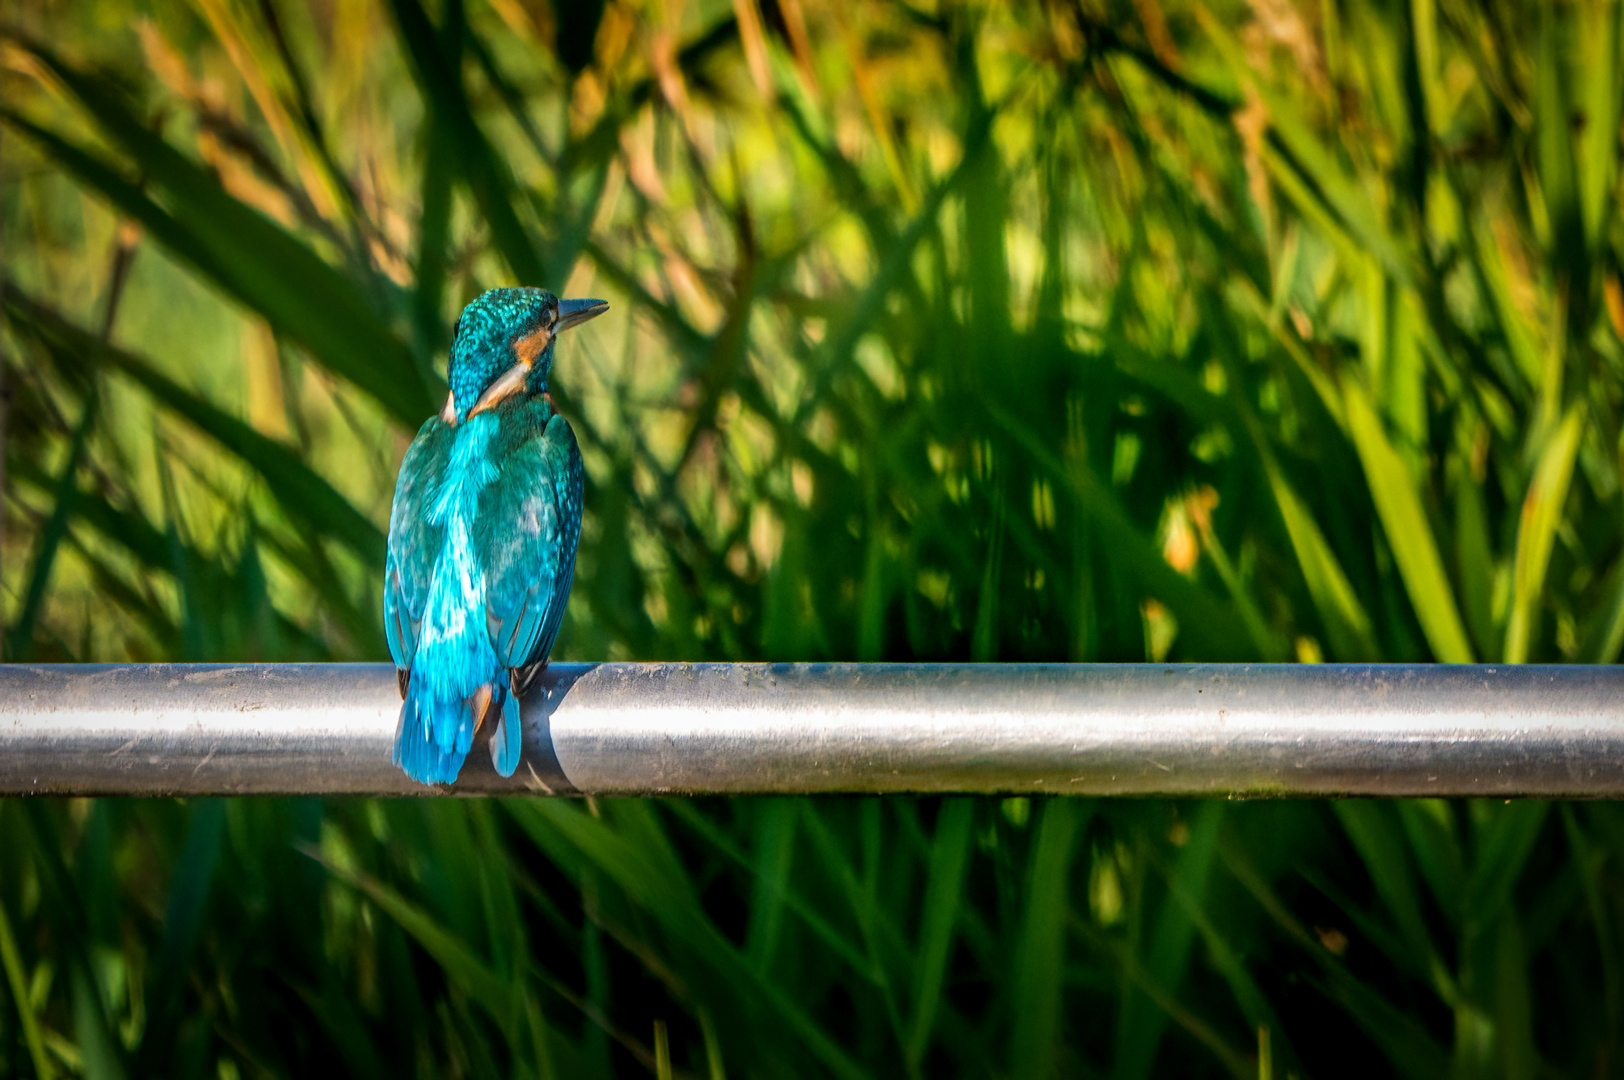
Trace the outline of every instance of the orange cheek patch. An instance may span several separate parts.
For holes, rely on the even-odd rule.
[[[542,326],[534,331],[515,340],[513,345],[515,353],[521,363],[528,367],[546,348],[552,337],[552,329],[548,326]]]

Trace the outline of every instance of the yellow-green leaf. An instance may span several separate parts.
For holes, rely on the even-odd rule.
[[[1410,599],[1432,651],[1441,663],[1472,663],[1473,655],[1433,534],[1411,474],[1387,438],[1364,387],[1355,378],[1344,378],[1342,385],[1348,427],[1358,452],[1376,508]]]
[[[1374,661],[1377,654],[1369,619],[1334,553],[1310,512],[1271,462],[1266,462],[1271,488],[1316,609],[1325,625],[1336,658],[1345,661]]]
[[[1522,505],[1514,567],[1512,613],[1508,624],[1504,658],[1507,663],[1525,663],[1533,629],[1536,610],[1544,584],[1554,537],[1560,522],[1583,429],[1583,413],[1578,405],[1570,409],[1560,428],[1544,449]]]

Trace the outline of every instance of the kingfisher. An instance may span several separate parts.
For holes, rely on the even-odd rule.
[[[449,393],[443,409],[424,423],[403,457],[391,510],[384,584],[385,630],[403,698],[392,761],[422,784],[454,782],[480,726],[491,719],[490,751],[497,773],[509,777],[520,762],[522,739],[519,697],[548,659],[570,592],[582,514],[582,461],[572,427],[555,409],[547,388],[558,334],[607,310],[602,299],[561,300],[543,288],[493,288],[468,304],[455,324],[448,368]]]

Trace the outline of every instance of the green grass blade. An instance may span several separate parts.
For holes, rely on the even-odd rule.
[[[1321,978],[1307,980],[1338,1005],[1391,1061],[1396,1071],[1412,1080],[1427,1080],[1449,1074],[1449,1056],[1412,1012],[1393,1004],[1361,979],[1348,971],[1291,913],[1286,904],[1240,850],[1226,845],[1224,852],[1226,866],[1269,917],[1287,933],[1320,968]]]
[[[1624,107],[1624,18],[1617,3],[1591,3],[1576,6],[1579,38],[1577,56],[1569,56],[1580,74],[1577,89],[1585,121],[1579,137],[1579,196],[1588,250],[1595,253],[1605,242],[1607,229],[1616,214],[1617,196],[1615,187],[1618,169],[1620,112]]]
[[[1572,288],[1583,290],[1586,284],[1585,235],[1579,196],[1579,181],[1574,142],[1568,83],[1563,54],[1564,20],[1554,7],[1542,6],[1534,59],[1534,159],[1549,232],[1550,258],[1555,270]],[[1611,72],[1596,72],[1589,75],[1611,76]]]
[[[383,565],[383,533],[293,451],[179,385],[142,358],[105,343],[73,325],[53,311],[14,288],[6,291],[6,309],[11,318],[37,334],[64,366],[89,363],[122,372],[143,387],[158,402],[182,416],[254,468],[289,513],[307,522],[319,535],[335,537],[377,568]]]
[[[812,902],[790,883],[783,897],[786,907],[806,924],[824,948],[828,948],[847,965],[852,972],[871,982],[875,976],[860,949],[837,930]],[[759,863],[752,859],[715,824],[689,801],[678,799],[665,804],[674,814],[703,839],[735,864],[757,872]]]
[[[1412,970],[1430,980],[1441,997],[1452,1003],[1457,993],[1452,976],[1444,964],[1427,926],[1410,859],[1401,839],[1402,831],[1391,807],[1368,800],[1347,800],[1332,804],[1335,815],[1364,865],[1384,906],[1396,925]]]
[[[189,978],[191,963],[202,928],[203,914],[213,885],[225,828],[225,803],[218,799],[198,799],[188,802],[185,839],[170,878],[162,935],[146,993],[149,1022],[134,1068],[139,1075],[161,1070],[175,1055],[181,993]]]
[[[93,394],[85,403],[81,417],[72,434],[66,460],[52,487],[53,497],[50,514],[39,533],[36,548],[30,563],[27,586],[21,611],[9,632],[6,653],[8,661],[25,661],[30,658],[35,625],[45,598],[61,542],[66,537],[77,491],[77,478],[91,431],[96,422],[98,397]]]
[[[1297,496],[1271,459],[1265,459],[1265,466],[1277,508],[1285,525],[1312,600],[1324,624],[1334,657],[1345,662],[1371,662],[1379,656],[1369,618],[1329,544],[1308,509]]]
[[[69,1013],[84,1074],[97,1080],[119,1080],[128,1075],[122,1043],[108,1013],[108,1005],[94,965],[86,910],[63,858],[62,838],[44,804],[25,800],[11,804],[23,812],[11,815],[7,836],[16,839],[29,854],[38,877],[42,902],[50,907],[51,920],[62,943],[58,952],[69,989]]]
[[[768,1006],[784,1025],[785,1034],[793,1034],[832,1074],[856,1080],[872,1074],[848,1054],[781,988],[761,978],[736,947],[723,938],[692,896],[686,876],[673,877],[664,871],[667,859],[628,839],[608,823],[562,801],[536,800],[507,804],[525,830],[554,832],[578,851],[581,858],[611,879],[633,902],[671,935],[699,953],[739,993],[749,993]]]
[[[1488,803],[1483,805],[1485,822],[1476,831],[1474,856],[1467,881],[1465,929],[1468,934],[1489,932],[1504,914],[1512,913],[1511,897],[1547,820],[1551,806],[1543,801],[1519,800],[1508,804]]]
[[[1412,605],[1435,657],[1445,663],[1472,663],[1473,655],[1431,528],[1409,470],[1389,442],[1367,394],[1355,377],[1343,378],[1342,389],[1350,435],[1361,460],[1369,488]]]
[[[322,862],[333,876],[366,895],[417,942],[504,1028],[514,1020],[515,1003],[511,990],[511,983],[492,970],[470,945],[398,891],[372,877],[320,858],[319,852],[309,851],[310,856]]]
[[[25,1045],[38,1080],[51,1080],[55,1073],[41,1037],[39,1019],[35,1014],[11,922],[4,905],[0,902],[0,962],[4,967],[7,983],[17,1010]]]
[[[988,415],[1059,485],[1071,491],[1093,527],[1099,529],[1112,552],[1144,592],[1166,604],[1178,618],[1181,640],[1192,642],[1197,653],[1207,659],[1219,660],[1249,655],[1246,620],[1169,566],[1151,539],[1140,533],[1114,493],[1079,458],[1063,463],[1049,447],[1044,446],[1028,426],[988,402]]]
[[[1402,800],[1395,805],[1420,872],[1425,879],[1439,908],[1452,925],[1458,927],[1463,914],[1463,888],[1465,880],[1465,858],[1455,831],[1451,803],[1443,800]]]
[[[1495,577],[1497,570],[1488,521],[1488,514],[1483,485],[1463,466],[1454,478],[1454,568],[1458,577],[1463,614],[1478,655],[1492,657],[1503,643],[1503,636],[1498,632],[1493,599]]]
[[[1530,387],[1539,387],[1545,367],[1539,339],[1539,325],[1525,318],[1517,303],[1518,292],[1526,283],[1514,264],[1509,264],[1494,233],[1486,223],[1475,219],[1467,222],[1465,230],[1475,274],[1517,369]]]
[[[421,212],[413,294],[416,337],[416,354],[431,357],[448,337],[444,314],[453,196],[455,142],[447,129],[448,120],[431,111],[424,136],[427,145],[420,191]]]
[[[1250,82],[1268,108],[1269,130],[1264,158],[1274,176],[1305,212],[1318,212],[1327,225],[1333,220],[1361,245],[1361,249],[1374,255],[1393,276],[1406,283],[1414,276],[1411,262],[1402,242],[1385,228],[1364,186],[1345,169],[1332,150],[1313,132],[1294,100],[1276,91],[1266,80],[1256,78],[1240,44],[1228,30],[1203,7],[1195,10],[1203,29],[1233,73]]]
[[[963,897],[964,878],[968,860],[974,802],[966,797],[944,800],[938,815],[926,882],[919,942],[916,955],[912,1021],[908,1031],[907,1060],[917,1069],[930,1041],[943,989],[956,926]]]
[[[1114,1080],[1142,1080],[1152,1074],[1166,1025],[1167,1012],[1155,1006],[1147,993],[1130,991],[1117,1017],[1113,1074]],[[1185,974],[1198,929],[1186,906],[1169,897],[1157,913],[1148,940],[1142,943],[1144,974],[1148,981],[1170,996],[1175,994]],[[1187,838],[1172,871],[1173,887],[1198,903],[1204,898],[1224,815],[1223,802],[1204,802],[1192,809]]]
[[[755,880],[745,947],[753,963],[764,975],[769,971],[780,940],[794,850],[796,807],[787,799],[762,800],[755,810],[756,841]]]
[[[96,158],[7,109],[0,116],[28,135],[93,190],[142,222],[159,240],[248,307],[265,315],[279,331],[306,346],[327,367],[364,388],[401,421],[412,424],[438,407],[435,394],[417,378],[403,378],[403,373],[419,371],[406,349],[348,279],[274,222],[227,194],[217,180],[146,128],[116,90],[99,78],[73,68],[36,43],[23,45],[54,74],[96,121],[101,132],[130,155],[146,179],[185,212],[168,213]]]
[[[1602,893],[1605,878],[1602,870],[1608,854],[1596,842],[1596,818],[1590,815],[1582,826],[1573,803],[1558,806],[1562,821],[1564,834],[1572,851],[1582,885],[1587,909],[1594,927],[1595,943],[1602,970],[1602,994],[1607,1016],[1618,1016],[1624,1009],[1624,974],[1621,970],[1614,911],[1605,904]]]
[[[1048,1080],[1056,1068],[1062,1013],[1062,980],[1065,967],[1065,922],[1071,866],[1078,846],[1075,840],[1094,812],[1094,804],[1062,798],[1044,800],[1026,877],[1027,897],[1013,964],[1014,995],[1011,1005],[1014,1020],[1010,1048],[1010,1075],[1018,1080]]]
[[[859,839],[865,857],[862,874],[854,864],[827,818],[813,812],[814,803],[803,802],[803,823],[826,868],[826,873],[839,887],[863,940],[867,967],[878,990],[894,1034],[899,1042],[905,1042],[895,977],[887,961],[900,952],[901,936],[884,911],[876,904],[872,888],[877,865],[879,801],[867,800],[861,804]]]
[[[74,964],[69,974],[73,1027],[84,1076],[91,1080],[121,1080],[127,1075],[116,1033],[107,1022],[101,992],[87,966]]]
[[[1222,916],[1226,909],[1191,894],[1180,877],[1158,858],[1157,865],[1167,883],[1169,899],[1178,906],[1199,934],[1215,968],[1221,973],[1250,1027],[1270,1039],[1270,1055],[1259,1054],[1260,1076],[1275,1057],[1294,1062],[1296,1055],[1285,1035],[1281,1018],[1248,968],[1246,961],[1228,935],[1213,920]]]
[[[519,283],[536,286],[553,284],[535,246],[517,213],[518,200],[516,186],[505,162],[495,153],[469,106],[462,82],[460,48],[447,57],[424,8],[415,0],[393,0],[391,8],[429,110],[445,120],[444,132],[455,147],[454,164],[459,167],[492,232],[492,238]],[[445,28],[456,41],[469,30],[462,23],[462,4],[446,4],[447,17],[458,24]]]
[[[1496,927],[1494,959],[1494,1048],[1487,1064],[1509,1080],[1535,1080],[1541,1070],[1533,1030],[1533,997],[1523,930],[1515,912],[1506,912]]]
[[[1357,1026],[1380,1047],[1398,1074],[1413,1080],[1434,1080],[1451,1074],[1449,1055],[1428,1033],[1426,1028],[1408,1011],[1383,997],[1362,980],[1338,966],[1328,973],[1323,983],[1310,977],[1309,985],[1317,985],[1344,1009]]]
[[[1583,404],[1576,404],[1543,450],[1521,508],[1514,566],[1512,609],[1507,629],[1504,657],[1505,663],[1526,663],[1535,627],[1537,612],[1542,601],[1553,542],[1562,519],[1578,450],[1584,431]]]
[[[1578,658],[1579,662],[1598,664],[1615,663],[1624,647],[1624,555],[1614,562],[1597,592],[1602,598],[1590,618]]]

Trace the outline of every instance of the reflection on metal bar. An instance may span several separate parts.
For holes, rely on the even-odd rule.
[[[0,666],[0,794],[212,795],[262,793],[335,794],[997,792],[1139,795],[1624,796],[1624,668],[1573,666],[631,664],[559,664],[539,678],[524,701],[526,760],[509,780],[496,776],[481,738],[454,788],[423,788],[389,762],[400,703],[394,669],[386,664],[254,665]]]

